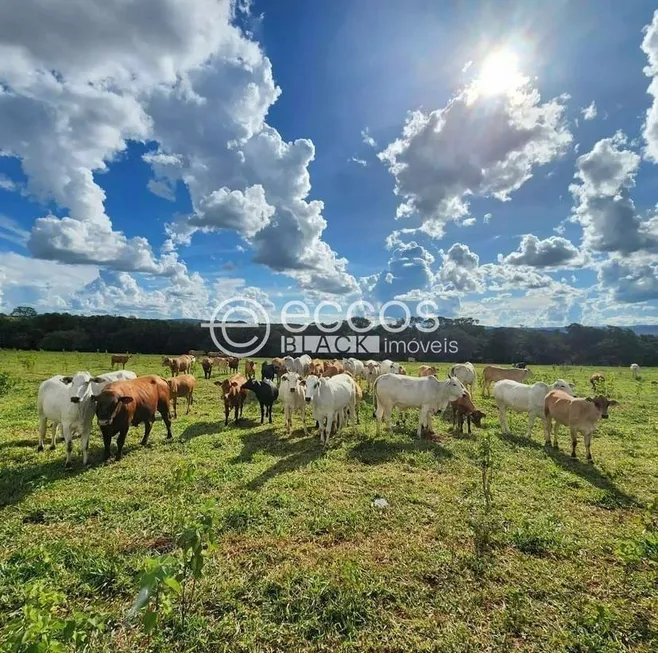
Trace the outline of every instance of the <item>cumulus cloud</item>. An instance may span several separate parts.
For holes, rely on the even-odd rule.
[[[465,244],[455,243],[445,252],[441,250],[442,265],[437,275],[437,280],[448,290],[454,290],[460,292],[483,292],[484,288],[482,275],[479,266],[479,256],[475,253]]]
[[[592,101],[591,104],[581,110],[582,115],[584,120],[592,120],[596,118],[597,114],[597,109],[596,105],[594,101]]]
[[[462,90],[443,109],[425,113],[417,110],[408,116],[402,135],[378,155],[395,178],[395,193],[404,199],[397,211],[397,218],[412,219],[430,235],[441,238],[446,222],[459,220],[468,214],[470,197],[493,197],[504,202],[531,177],[536,167],[549,162],[563,153],[572,139],[564,120],[564,97],[542,103],[538,92],[527,85],[513,92],[493,97],[481,94],[473,87]]]
[[[172,202],[176,200],[175,192],[171,184],[164,180],[152,179],[148,181],[147,186],[148,190],[155,195]]]
[[[627,138],[620,131],[612,137],[598,141],[590,152],[579,157],[576,162],[576,177],[580,183],[571,185],[570,189],[575,201],[572,219],[583,226],[583,244],[586,249],[601,252],[618,252],[627,254],[641,250],[658,251],[658,219],[640,216],[630,195],[640,161],[640,156],[626,148]]]
[[[517,266],[522,265],[533,267],[550,268],[580,267],[584,264],[584,258],[573,244],[564,237],[554,236],[541,240],[533,234],[527,234],[522,237],[518,250],[505,256],[499,255],[499,262]]]
[[[646,26],[643,40],[641,46],[648,59],[648,64],[643,71],[651,79],[648,92],[654,98],[651,107],[647,110],[645,122],[643,128],[643,135],[646,145],[646,157],[655,162],[658,162],[658,9],[653,16],[652,22]]]
[[[632,303],[658,300],[658,260],[654,257],[635,257],[631,260],[614,256],[601,265],[598,277],[603,287],[612,291],[613,299],[623,303]]]
[[[281,92],[273,80],[271,64],[258,45],[231,22],[236,12],[247,8],[225,0],[153,0],[144,6],[131,2],[107,3],[96,0],[73,6],[63,0],[43,4],[38,0],[0,6],[0,146],[4,154],[19,157],[28,179],[28,191],[42,201],[52,201],[69,212],[63,219],[48,215],[36,221],[29,244],[34,256],[77,263],[92,262],[123,271],[143,271],[155,274],[172,274],[166,263],[156,258],[144,238],[128,238],[114,230],[105,209],[105,194],[94,176],[126,148],[127,140],[155,141],[159,148],[143,157],[155,172],[148,188],[168,199],[178,179],[187,185],[194,210],[180,230],[185,238],[198,229],[232,228],[248,237],[265,230],[276,210],[279,223],[295,229],[297,250],[306,258],[281,269],[304,283],[329,276],[331,288],[339,292],[356,288],[356,282],[345,270],[345,263],[320,239],[325,224],[313,202],[305,202],[311,187],[307,167],[314,155],[313,143],[303,138],[288,144],[264,119]],[[255,242],[257,260],[266,262],[267,256]],[[173,236],[164,248],[167,253],[178,244]]]

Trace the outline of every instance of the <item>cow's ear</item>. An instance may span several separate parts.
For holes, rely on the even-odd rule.
[[[620,403],[615,400],[609,400],[608,402],[608,406],[614,406],[619,405],[617,404]]]
[[[223,385],[222,384],[222,381],[216,381],[215,380],[214,385],[219,386]]]
[[[80,398],[78,396],[74,396],[70,398],[70,401],[73,403],[78,403],[80,402]]]
[[[71,384],[73,380],[73,377],[69,376],[65,377],[64,376],[61,380],[62,383],[66,385]]]
[[[584,399],[588,402],[590,402],[594,403],[595,401],[594,399],[588,396]]]
[[[128,404],[132,402],[133,400],[133,398],[129,396],[123,396],[121,397],[120,397],[119,401],[124,404]]]
[[[91,380],[91,382],[97,383],[101,383],[105,381],[106,380],[101,377],[93,377]]]

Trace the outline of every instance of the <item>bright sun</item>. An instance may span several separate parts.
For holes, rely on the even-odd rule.
[[[488,95],[506,94],[515,90],[524,84],[526,80],[519,71],[518,66],[518,59],[515,53],[507,50],[499,50],[493,52],[487,56],[482,65],[478,79],[476,81],[476,86],[481,93]]]

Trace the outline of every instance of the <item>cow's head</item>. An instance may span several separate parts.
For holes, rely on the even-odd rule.
[[[316,391],[319,386],[321,379],[314,375],[309,375],[306,379],[305,399],[307,403],[310,403]]]
[[[574,392],[570,384],[566,380],[562,379],[557,379],[552,385],[553,389],[561,390],[571,396],[574,396]]]
[[[292,372],[287,372],[281,376],[281,392],[289,391],[289,392],[294,394],[297,390],[298,385],[303,387],[305,391],[306,382],[296,373]]]
[[[608,418],[608,409],[610,406],[614,406],[618,405],[618,402],[614,400],[610,400],[605,397],[601,395],[599,395],[593,398],[591,397],[586,397],[586,401],[593,403],[599,411],[601,418],[606,419]]]
[[[456,401],[462,397],[466,397],[467,393],[464,387],[459,379],[455,377],[450,376],[448,380],[445,382],[448,395],[448,401]]]
[[[95,411],[99,426],[105,426],[111,424],[114,419],[122,407],[132,402],[133,398],[129,396],[122,396],[112,392],[104,392],[97,395],[92,395],[91,399],[96,405]]]
[[[482,419],[487,416],[486,415],[485,413],[479,410],[476,410],[472,412],[470,416],[472,420],[476,427],[481,428],[482,426]]]

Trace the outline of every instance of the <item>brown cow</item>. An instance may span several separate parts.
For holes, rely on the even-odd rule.
[[[482,393],[484,397],[485,392],[490,397],[490,389],[491,383],[504,379],[513,380],[523,384],[532,374],[530,368],[505,368],[494,366],[486,366],[483,371],[481,379],[482,383]]]
[[[215,385],[222,387],[222,394],[224,403],[225,415],[225,426],[227,426],[229,421],[229,416],[232,408],[235,412],[234,417],[236,425],[242,416],[243,407],[247,394],[247,390],[242,388],[243,384],[246,383],[246,379],[243,375],[237,374],[223,381],[216,381]]]
[[[131,380],[120,380],[109,384],[97,395],[92,395],[92,401],[96,403],[95,411],[104,441],[104,460],[109,460],[111,438],[118,433],[116,460],[120,460],[126,436],[130,426],[137,426],[144,422],[145,430],[141,445],[146,446],[154,422],[156,411],[160,413],[167,429],[167,440],[172,438],[169,404],[169,387],[166,381],[158,376],[146,376]]]
[[[204,379],[211,379],[213,364],[213,360],[208,357],[203,357],[200,362],[202,368],[204,372]]]
[[[466,390],[466,394],[457,400],[450,403],[453,414],[452,430],[455,431],[455,424],[460,434],[463,434],[464,417],[466,417],[468,434],[471,435],[471,419],[477,428],[481,428],[481,421],[486,415],[481,411],[477,410],[472,401],[470,393]]]
[[[171,376],[177,376],[181,372],[187,372],[190,367],[191,360],[185,355],[176,358],[172,357],[167,357],[163,359],[162,365],[169,368],[171,372]]]
[[[174,418],[177,418],[177,398],[179,397],[187,399],[187,409],[186,414],[189,414],[191,404],[193,404],[193,396],[196,380],[194,376],[185,374],[167,380],[170,391],[170,397],[172,400],[174,412]]]
[[[598,371],[597,373],[593,373],[590,377],[589,381],[591,385],[594,392],[596,392],[599,385],[604,384],[606,380],[604,375]]]
[[[398,374],[403,375],[407,375],[407,373],[406,368],[402,365],[401,364],[399,365]]]
[[[228,360],[228,365],[229,369],[231,372],[235,372],[237,375],[239,364],[239,357],[229,356],[227,360]]]
[[[342,365],[339,363],[332,363],[330,364],[326,364],[322,373],[321,376],[326,377],[332,377],[337,375],[343,373]]]
[[[256,374],[256,369],[255,362],[251,360],[247,359],[245,362],[245,375],[248,379],[255,378]]]
[[[123,369],[125,369],[125,365],[132,356],[128,354],[113,354],[111,357],[111,367],[113,370],[116,363],[117,365],[121,364]]]
[[[320,359],[313,359],[310,366],[309,375],[322,376],[325,368],[326,362]]]
[[[432,376],[432,375],[436,376],[437,370],[435,366],[420,365],[418,373],[418,377]]]
[[[592,463],[591,448],[591,437],[600,418],[608,419],[608,407],[617,405],[616,400],[610,400],[601,395],[591,398],[575,398],[560,390],[552,390],[545,397],[545,414],[546,418],[545,433],[546,445],[550,445],[550,436],[551,424],[554,419],[555,421],[553,446],[557,448],[557,436],[559,425],[569,426],[572,447],[571,456],[576,458],[577,432],[583,432],[587,461]]]

